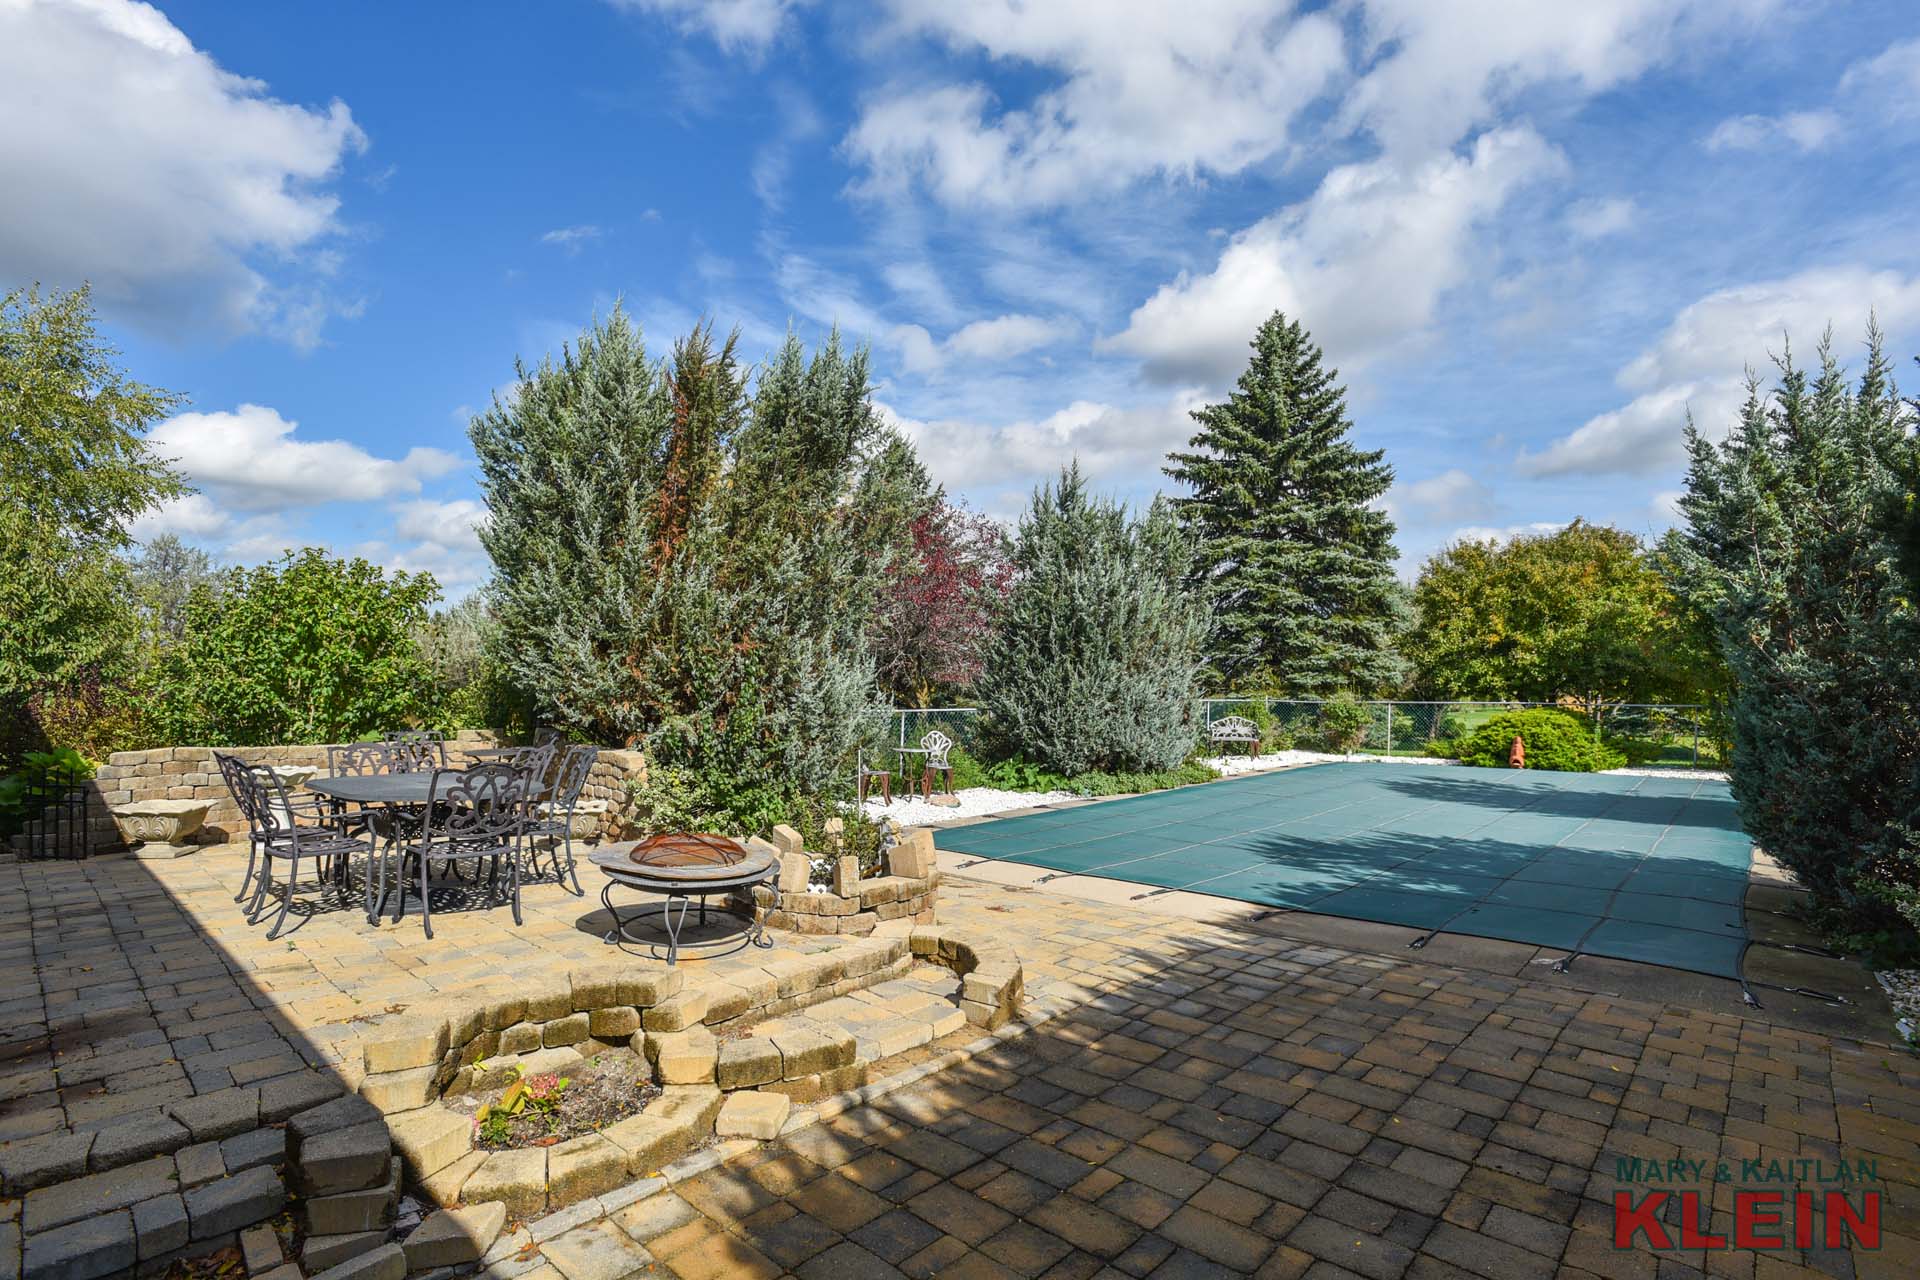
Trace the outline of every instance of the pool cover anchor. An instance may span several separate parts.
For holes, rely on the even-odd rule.
[[[1569,972],[1571,964],[1582,953],[1575,951],[1554,962],[1550,967],[1550,972],[1563,974]]]
[[[1177,891],[1172,887],[1161,887],[1139,894],[1132,895],[1128,900],[1135,901],[1171,893]]]

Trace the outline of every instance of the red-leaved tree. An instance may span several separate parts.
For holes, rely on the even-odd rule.
[[[944,499],[912,523],[912,553],[902,558],[882,593],[876,616],[873,644],[881,681],[901,705],[930,706],[940,699],[966,695],[981,671],[984,653],[1013,574],[1006,532],[996,521]]]

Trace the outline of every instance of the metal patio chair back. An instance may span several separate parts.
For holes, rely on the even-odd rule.
[[[591,745],[573,745],[565,748],[553,773],[553,780],[545,801],[538,806],[535,819],[528,829],[529,836],[558,838],[550,847],[556,879],[564,885],[571,879],[574,896],[581,896],[584,892],[579,883],[572,847],[572,832],[576,810],[598,757],[599,748]],[[537,867],[538,850],[533,854]]]
[[[407,861],[417,875],[424,933],[431,939],[431,876],[435,866],[486,861],[490,870],[485,882],[490,893],[497,892],[502,871],[516,926],[522,922],[520,899],[520,859],[529,823],[533,786],[529,771],[515,764],[489,762],[463,770],[434,770],[424,820],[417,836],[406,845],[394,918],[397,922],[404,913],[411,882]]]
[[[927,752],[926,767],[935,770],[950,770],[949,756],[954,744],[953,740],[941,730],[936,729],[930,731],[922,737],[920,746]]]
[[[280,934],[289,913],[303,858],[312,858],[315,872],[337,884],[343,884],[354,854],[372,854],[369,843],[325,826],[303,826],[294,820],[294,808],[282,779],[270,771],[255,768],[236,757],[216,751],[215,760],[225,782],[249,827],[249,862],[241,897],[250,881],[253,886],[252,900],[247,909],[249,924],[261,919],[276,860],[288,863],[277,917],[267,936],[270,941]]]

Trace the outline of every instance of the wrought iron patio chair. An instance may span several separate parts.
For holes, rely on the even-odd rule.
[[[431,908],[432,872],[436,866],[447,866],[486,863],[488,872],[484,882],[490,895],[498,891],[503,870],[515,925],[522,924],[520,896],[520,861],[530,817],[530,774],[510,764],[481,764],[464,771],[435,770],[430,783],[426,818],[417,836],[406,842],[400,862],[393,920],[402,919],[413,874],[417,874],[424,936],[432,939]],[[378,907],[385,907],[385,862],[381,862]]]
[[[921,740],[921,746],[925,753],[925,771],[923,775],[923,789],[929,798],[934,794],[932,787],[935,774],[942,777],[946,791],[951,793],[953,772],[950,760],[950,753],[954,745],[953,740],[941,730],[936,729],[928,732]]]
[[[578,880],[571,840],[575,816],[581,805],[581,796],[598,756],[598,746],[576,745],[566,748],[559,760],[548,796],[534,806],[534,817],[528,828],[529,838],[548,838],[556,880],[563,885],[570,879],[574,896],[583,896],[584,891]],[[538,869],[538,848],[530,848],[534,871]]]
[[[354,855],[371,856],[372,846],[367,840],[344,834],[333,826],[303,824],[293,819],[284,782],[272,773],[260,771],[234,756],[215,752],[215,760],[225,782],[249,827],[249,863],[246,880],[253,883],[253,896],[246,912],[250,925],[262,919],[276,861],[287,863],[278,915],[266,938],[277,939],[290,911],[303,859],[311,859],[315,873],[321,881],[344,887]]]
[[[382,743],[390,748],[390,772],[421,772],[447,767],[445,744],[439,735],[424,731],[394,731],[383,736]]]

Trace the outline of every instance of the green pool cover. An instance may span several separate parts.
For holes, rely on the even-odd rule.
[[[937,847],[956,853],[1362,920],[1508,940],[1737,978],[1747,938],[1742,909],[1752,851],[1725,783],[1691,779],[1547,773],[1431,765],[1354,763],[1321,765],[938,831]]]

